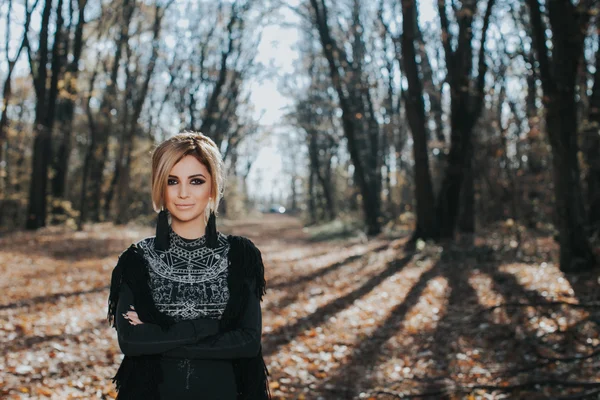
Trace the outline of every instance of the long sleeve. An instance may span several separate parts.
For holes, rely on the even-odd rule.
[[[134,356],[148,354],[156,354],[164,352],[182,345],[195,343],[200,338],[211,336],[218,332],[218,321],[204,318],[200,319],[177,322],[165,331],[158,324],[146,323],[138,325],[131,325],[122,315],[130,310],[130,305],[135,305],[132,291],[124,282],[121,286],[115,319],[119,345],[122,351],[125,355]]]
[[[204,338],[192,345],[184,345],[168,351],[163,354],[166,357],[194,359],[224,359],[247,358],[256,356],[259,352],[261,344],[262,324],[262,317],[261,313],[260,302],[255,293],[255,285],[253,281],[247,294],[247,299],[246,308],[240,319],[239,325],[236,329],[218,334],[210,337]]]

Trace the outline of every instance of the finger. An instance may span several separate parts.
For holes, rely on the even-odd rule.
[[[131,310],[132,309],[135,309],[133,305],[130,305]]]
[[[130,312],[129,311],[128,316],[131,321],[140,324],[138,323],[142,323],[137,313],[134,312]]]

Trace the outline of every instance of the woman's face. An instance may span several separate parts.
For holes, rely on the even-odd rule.
[[[180,223],[196,222],[204,224],[204,212],[211,196],[212,183],[210,174],[205,166],[193,156],[187,155],[178,162],[172,169],[169,174],[166,191],[166,207],[170,213],[173,220]]]

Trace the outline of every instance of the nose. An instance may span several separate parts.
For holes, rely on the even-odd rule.
[[[179,190],[178,197],[183,199],[188,197],[187,188],[186,184],[184,183],[183,183],[179,185]]]

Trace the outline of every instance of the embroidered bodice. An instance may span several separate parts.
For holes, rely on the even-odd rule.
[[[162,251],[154,249],[154,237],[145,238],[136,244],[142,251],[149,265],[150,285],[154,302],[159,310],[173,317],[178,321],[198,318],[202,317],[220,319],[230,296],[227,284],[227,275],[229,244],[225,235],[218,233],[218,244],[214,249],[207,246],[205,236],[195,239],[185,239],[169,228],[170,244],[168,250]]]

